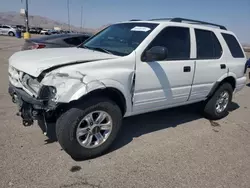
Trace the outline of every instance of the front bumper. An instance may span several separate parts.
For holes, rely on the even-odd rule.
[[[54,102],[50,100],[37,99],[31,96],[22,89],[14,87],[11,83],[9,86],[8,92],[12,98],[13,103],[17,104],[19,112],[17,113],[22,117],[23,121],[23,124],[26,126],[32,125],[34,120],[38,120],[41,116],[43,116],[45,112],[53,110],[57,107],[57,104]]]

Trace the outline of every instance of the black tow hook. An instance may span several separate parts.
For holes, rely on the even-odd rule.
[[[32,120],[23,120],[23,125],[26,127],[30,126],[35,122]]]

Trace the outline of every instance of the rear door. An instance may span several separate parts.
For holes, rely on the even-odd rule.
[[[190,100],[202,99],[206,98],[215,83],[219,80],[224,76],[226,76],[228,71],[226,55],[222,49],[221,42],[223,39],[220,33],[216,33],[211,30],[196,29],[195,27],[194,31],[196,39],[196,59],[195,57],[196,65],[196,69],[190,97]]]

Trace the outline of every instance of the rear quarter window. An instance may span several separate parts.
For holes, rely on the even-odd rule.
[[[234,58],[243,58],[245,57],[240,45],[234,36],[230,34],[222,33],[222,35],[228,46],[231,53]]]
[[[218,39],[215,34],[211,31],[199,29],[195,29],[196,42],[197,48],[197,59],[218,59],[221,57],[222,53],[222,48]]]

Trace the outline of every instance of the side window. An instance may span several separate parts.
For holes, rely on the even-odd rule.
[[[200,59],[217,59],[221,57],[222,53],[222,48],[216,36],[213,32],[205,30],[195,29],[196,40],[197,48],[197,58]]]
[[[147,49],[149,50],[151,48],[155,46],[163,46],[167,48],[168,52],[167,59],[165,60],[183,60],[190,59],[190,32],[189,28],[179,27],[167,27],[161,31],[152,42]]]
[[[74,37],[65,39],[64,40],[67,44],[76,46],[81,44],[82,43],[79,37]]]
[[[80,37],[81,42],[83,42],[89,38],[88,36],[84,36]]]
[[[7,26],[3,26],[2,28],[9,29],[11,27]]]
[[[233,35],[229,34],[222,33],[222,35],[228,46],[233,57],[236,58],[244,58],[244,54],[241,48],[239,43],[238,43],[236,39]]]

